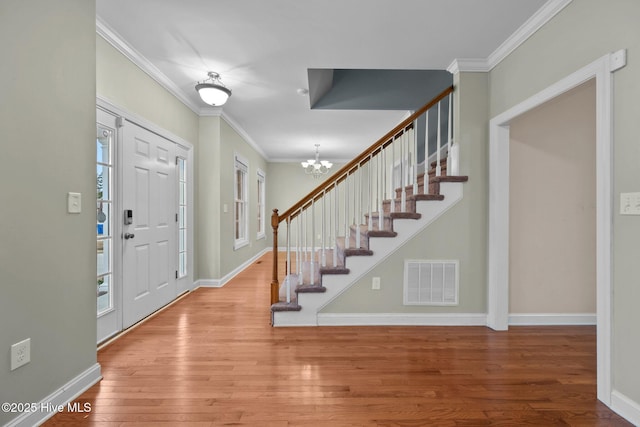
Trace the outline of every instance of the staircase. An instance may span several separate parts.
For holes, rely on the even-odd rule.
[[[458,171],[457,148],[451,135],[452,114],[451,103],[453,88],[448,88],[320,185],[281,216],[276,209],[271,217],[274,234],[274,257],[271,296],[272,325],[277,326],[317,326],[319,310],[441,215],[462,198],[462,186],[468,177],[446,174]],[[284,223],[285,272],[278,272],[278,235],[280,223]],[[448,115],[441,114],[443,109],[448,111]],[[285,275],[281,284],[277,279]],[[446,156],[447,150],[454,155]]]

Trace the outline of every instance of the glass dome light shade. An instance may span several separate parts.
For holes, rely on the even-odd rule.
[[[221,106],[225,104],[231,95],[231,91],[227,88],[223,86],[217,84],[211,83],[200,83],[196,85],[196,89],[198,92],[202,100],[206,103],[213,106]]]

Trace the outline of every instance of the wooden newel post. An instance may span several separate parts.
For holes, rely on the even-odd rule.
[[[278,269],[278,232],[279,220],[278,209],[274,209],[271,218],[271,224],[273,232],[273,262],[272,273],[271,290],[270,294],[271,298],[271,304],[276,304],[279,300],[279,292]]]

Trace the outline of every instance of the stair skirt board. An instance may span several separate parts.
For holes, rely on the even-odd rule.
[[[441,182],[441,193],[445,195],[444,201],[421,201],[417,203],[416,211],[422,215],[419,220],[400,220],[394,221],[394,231],[398,233],[396,238],[372,238],[370,244],[373,255],[364,257],[349,257],[346,267],[351,271],[349,275],[323,275],[322,284],[326,289],[325,293],[306,294],[302,293],[298,295],[298,304],[303,308],[296,312],[275,312],[273,318],[273,326],[318,326],[318,314],[323,308],[340,295],[377,265],[382,262],[462,199],[463,193],[463,184],[458,182]]]
[[[597,325],[597,318],[596,313],[519,313],[515,314],[509,314],[509,326],[537,326],[584,325]]]

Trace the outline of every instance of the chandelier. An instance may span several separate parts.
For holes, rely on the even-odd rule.
[[[306,174],[311,174],[314,178],[318,178],[323,175],[328,173],[330,169],[333,165],[331,162],[324,160],[319,160],[319,144],[315,144],[316,150],[315,155],[315,159],[311,159],[306,161],[300,162]]]
[[[226,87],[220,80],[220,74],[213,72],[208,73],[209,78],[202,82],[197,84],[195,88],[204,102],[212,106],[221,106],[226,103],[227,99],[231,96],[231,90]]]

